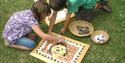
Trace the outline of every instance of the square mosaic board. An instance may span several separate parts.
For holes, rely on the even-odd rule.
[[[63,10],[58,12],[57,15],[55,22],[55,24],[57,24],[65,20],[66,18],[67,9],[63,9]],[[47,24],[48,26],[50,22],[50,21],[48,17],[45,19],[45,21]],[[52,16],[53,12],[53,10],[51,10],[52,12],[50,16]],[[74,17],[74,14],[72,14],[71,17]]]
[[[46,41],[42,40],[38,45],[30,54],[31,55],[34,57],[35,57],[43,61],[50,63],[80,63],[85,55],[88,49],[89,49],[89,45],[87,44],[82,43],[76,40],[74,40],[70,38],[60,35],[53,33],[53,35],[57,37],[58,36],[59,36],[63,37],[65,42],[64,43],[66,44],[67,48],[67,53],[66,54],[61,56],[57,58],[53,57],[53,56],[49,50],[50,49],[50,45],[48,41]]]

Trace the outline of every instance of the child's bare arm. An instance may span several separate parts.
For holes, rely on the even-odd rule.
[[[48,28],[48,33],[51,33],[52,30],[57,16],[57,11],[54,11],[50,19],[49,30]]]
[[[48,34],[46,34],[40,29],[39,25],[33,25],[32,28],[35,33],[44,40],[48,40],[52,42],[57,41],[57,38]]]
[[[32,28],[35,33],[41,38],[44,38],[45,37],[45,33],[40,29],[39,25],[33,25]]]

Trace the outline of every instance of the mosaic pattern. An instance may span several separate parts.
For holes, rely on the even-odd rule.
[[[67,53],[64,55],[57,57],[58,58],[53,57],[53,56],[50,51],[50,47],[53,45],[51,44],[47,41],[41,41],[37,47],[31,52],[31,55],[42,60],[46,62],[55,63],[80,63],[83,58],[89,47],[89,45],[85,44],[82,43],[77,41],[64,36],[61,37],[64,37],[66,46],[67,46]]]

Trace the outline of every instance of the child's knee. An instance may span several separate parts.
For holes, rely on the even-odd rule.
[[[36,44],[33,40],[32,42],[29,43],[27,47],[31,49],[35,48]]]

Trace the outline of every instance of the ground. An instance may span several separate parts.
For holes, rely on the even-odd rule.
[[[74,39],[90,45],[91,46],[85,57],[81,63],[125,63],[125,38],[124,40],[125,34],[125,4],[125,0],[108,0],[111,2],[109,3],[112,8],[113,11],[112,14],[107,14],[99,10],[97,11],[96,12],[91,22],[95,28],[95,30],[104,30],[108,32],[110,36],[110,41],[109,39],[108,43],[102,45],[98,45],[92,42],[93,41],[89,38],[91,37],[77,37],[70,33],[69,31],[64,34],[64,35]],[[0,63],[45,63],[41,61],[29,55],[29,53],[32,51],[24,51],[11,48],[6,47],[4,44],[4,42],[1,36],[0,37]],[[32,6],[33,0],[0,0],[0,35],[1,35],[5,24],[9,17],[10,16],[15,12],[21,10],[29,8]],[[64,25],[62,23],[55,26],[54,31],[58,33],[60,28]],[[41,27],[46,33],[48,26],[46,24],[42,24]]]

